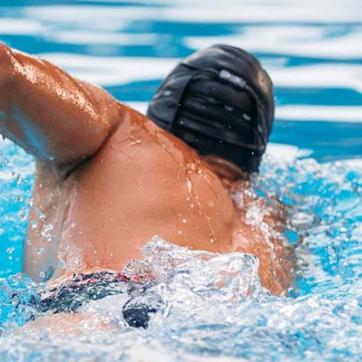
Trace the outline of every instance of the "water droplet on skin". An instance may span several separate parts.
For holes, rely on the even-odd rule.
[[[187,223],[187,220],[186,219],[182,219],[182,223],[185,223],[183,224]]]
[[[180,230],[178,230],[177,233],[178,235],[182,235],[182,231]]]
[[[45,248],[37,248],[36,250],[36,254],[39,255],[41,255],[43,253],[44,249]]]
[[[187,190],[189,194],[192,193],[192,183],[190,179],[187,179],[187,185],[186,183],[187,187]]]

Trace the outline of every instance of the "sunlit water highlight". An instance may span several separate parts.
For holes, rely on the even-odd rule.
[[[273,78],[277,100],[277,120],[272,138],[273,143],[263,163],[260,176],[253,180],[254,189],[262,197],[278,196],[288,208],[288,225],[285,235],[295,248],[298,259],[298,275],[296,285],[289,297],[275,298],[261,288],[257,272],[258,260],[250,256],[239,254],[217,256],[183,250],[156,238],[144,248],[145,264],[136,269],[152,269],[156,275],[155,283],[138,297],[150,303],[160,297],[164,305],[152,316],[148,330],[128,328],[120,312],[128,295],[113,296],[85,305],[82,312],[91,312],[92,317],[80,324],[83,334],[77,336],[18,328],[35,312],[28,304],[39,287],[20,274],[22,250],[34,171],[32,160],[10,142],[0,142],[0,341],[0,361],[94,360],[125,361],[224,361],[242,360],[263,361],[360,361],[362,354],[362,183],[361,137],[362,108],[361,4],[357,1],[320,1],[302,9],[299,1],[225,1],[222,8],[218,1],[175,1],[155,0],[146,2],[109,0],[59,1],[20,1],[17,7],[13,1],[4,0],[0,11],[0,39],[17,48],[44,56],[69,70],[73,74],[106,87],[113,95],[143,110],[160,81],[178,60],[199,47],[222,41],[245,47],[257,55]],[[115,328],[106,331],[97,329],[99,321],[109,321]]]

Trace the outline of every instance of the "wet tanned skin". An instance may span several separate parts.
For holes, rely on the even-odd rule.
[[[237,208],[232,201],[231,192],[236,186],[247,187],[238,180],[238,171],[222,162],[201,160],[197,153],[175,137],[162,130],[142,115],[117,101],[102,89],[73,78],[52,64],[13,50],[0,43],[0,132],[34,156],[37,162],[36,178],[24,262],[24,271],[37,281],[43,279],[50,267],[56,268],[52,279],[81,271],[103,269],[119,271],[130,259],[140,257],[140,249],[154,234],[180,246],[214,252],[242,251],[254,254],[260,258],[260,274],[263,285],[276,294],[284,294],[292,279],[292,263],[289,258],[289,252],[278,238],[267,240],[263,232],[245,223],[245,210]],[[270,226],[276,221],[271,215],[263,220]]]

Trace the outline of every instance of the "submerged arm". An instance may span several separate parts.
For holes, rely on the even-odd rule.
[[[51,63],[14,50],[0,43],[0,133],[14,142],[41,161],[46,161],[61,165],[79,162],[95,153],[102,145],[112,131],[117,125],[121,117],[120,104],[107,93],[99,88],[75,79]]]

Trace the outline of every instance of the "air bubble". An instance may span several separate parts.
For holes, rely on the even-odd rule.
[[[13,247],[9,247],[6,249],[6,253],[9,255],[12,255],[15,250],[15,248]]]

